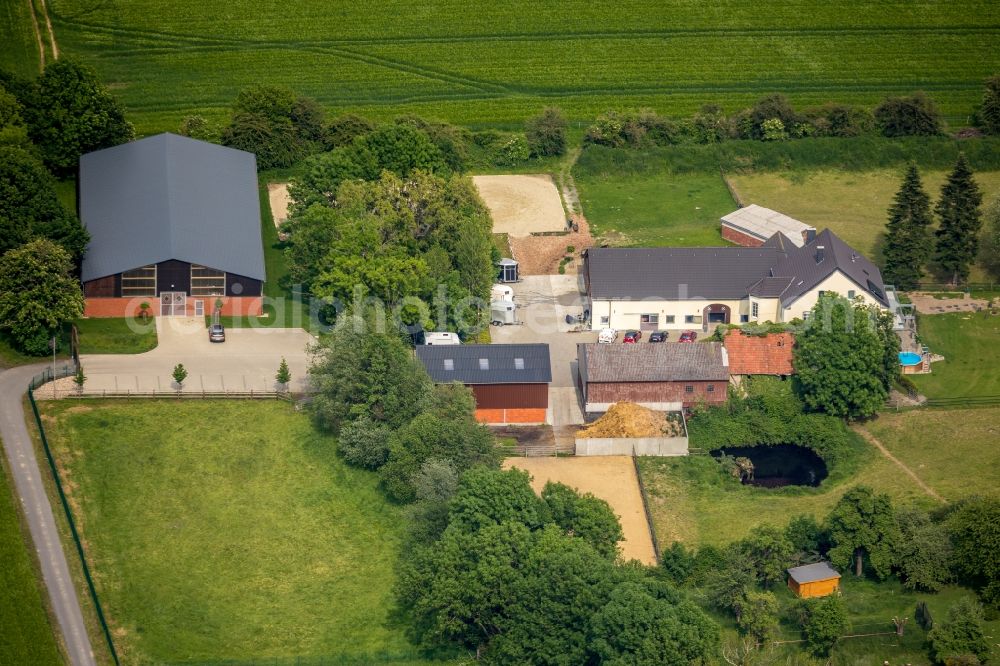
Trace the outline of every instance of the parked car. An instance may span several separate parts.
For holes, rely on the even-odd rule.
[[[212,324],[209,328],[209,336],[210,342],[225,342],[225,332],[223,324]]]
[[[648,339],[648,342],[653,343],[658,343],[667,341],[668,337],[668,331],[659,330],[651,333]]]
[[[623,340],[623,343],[637,343],[641,339],[642,335],[641,331],[635,330],[630,330],[625,333]]]
[[[598,343],[605,344],[609,344],[614,342],[617,338],[618,333],[616,329],[607,328],[600,331],[598,338]]]
[[[689,330],[684,332],[679,336],[678,342],[695,342],[697,338],[697,335],[695,331]]]

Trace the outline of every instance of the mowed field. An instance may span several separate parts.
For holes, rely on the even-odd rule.
[[[222,119],[236,92],[254,83],[284,84],[319,100],[333,111],[350,110],[381,118],[409,112],[470,125],[517,125],[547,104],[561,105],[575,121],[585,122],[607,109],[649,106],[669,115],[686,115],[711,102],[732,111],[769,92],[783,91],[801,105],[833,100],[873,105],[888,94],[924,89],[935,96],[946,115],[962,123],[981,96],[982,80],[1000,68],[1000,53],[994,47],[1000,34],[1000,5],[985,0],[925,4],[842,1],[817,5],[813,0],[703,3],[698,0],[591,2],[582,0],[536,3],[505,0],[475,6],[454,0],[419,3],[389,0],[373,4],[303,0],[267,4],[258,0],[200,0],[107,2],[103,0],[50,0],[47,4],[61,52],[93,64],[126,104],[140,135],[174,128],[190,112]]]
[[[283,402],[191,401],[41,403],[47,431],[72,498],[99,592],[124,664],[231,660],[245,664],[255,659],[309,657],[368,659],[398,656],[392,663],[407,663],[412,652],[400,628],[391,623],[393,573],[403,529],[402,511],[384,500],[373,474],[346,467],[336,455],[333,440],[315,433],[307,417]]]

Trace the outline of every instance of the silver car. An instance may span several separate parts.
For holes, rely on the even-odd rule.
[[[209,338],[211,342],[225,342],[225,332],[223,324],[212,324],[209,328]]]

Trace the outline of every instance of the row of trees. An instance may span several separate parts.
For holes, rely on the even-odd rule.
[[[84,302],[75,274],[90,237],[75,215],[59,201],[55,177],[75,174],[81,154],[132,140],[134,133],[120,106],[92,69],[70,59],[60,59],[49,64],[39,78],[29,81],[0,70],[0,255],[0,328],[20,351],[35,356],[49,352],[49,339],[67,322],[81,316]]]
[[[400,160],[426,162],[458,173],[474,166],[514,166],[533,157],[560,155],[565,151],[565,120],[557,109],[546,109],[538,116],[527,120],[524,133],[492,130],[475,131],[441,122],[428,121],[416,116],[402,116],[386,127],[354,114],[345,114],[328,121],[318,101],[283,87],[259,85],[242,90],[234,101],[229,122],[220,128],[201,116],[188,116],[180,123],[179,132],[190,137],[214,142],[255,153],[260,169],[289,167],[312,155],[352,147],[355,141],[396,126],[406,127],[420,133],[425,141],[433,145],[433,155],[427,154],[427,147],[417,145],[412,136],[384,135],[368,141],[350,154],[353,169],[370,168],[380,160],[393,159],[392,151],[401,150]],[[403,139],[403,144],[385,144],[386,150],[378,151],[377,146],[392,138]],[[365,151],[375,147],[375,155]]]
[[[1000,502],[993,499],[972,498],[931,513],[912,506],[895,509],[889,497],[862,486],[848,490],[822,523],[811,516],[796,516],[783,531],[768,525],[756,528],[745,538],[722,549],[705,546],[695,554],[677,542],[664,553],[663,566],[666,573],[679,584],[703,590],[710,605],[733,615],[739,630],[758,646],[773,639],[782,616],[773,588],[784,583],[786,568],[825,559],[858,577],[870,575],[882,581],[894,575],[909,589],[935,593],[956,580],[978,589],[985,604],[1000,605],[996,582],[998,559],[995,551],[1000,539]],[[938,661],[971,655],[981,659],[989,651],[981,629],[982,610],[972,599],[964,599],[929,634],[933,657]],[[849,631],[849,616],[840,596],[801,602],[786,618],[798,623],[809,646],[819,656],[827,655],[839,637]],[[934,624],[925,618],[925,628]]]
[[[889,137],[938,135],[944,133],[944,124],[940,112],[932,99],[920,91],[910,96],[889,97],[872,110],[863,107],[832,103],[797,111],[783,94],[766,95],[751,107],[728,115],[717,105],[706,105],[689,119],[677,120],[661,116],[651,109],[623,112],[611,111],[601,116],[587,129],[584,142],[607,146],[641,148],[651,146],[665,146],[683,143],[716,143],[733,139],[772,141],[820,136],[851,137],[877,133]],[[1000,75],[987,80],[982,103],[971,116],[974,124],[987,134],[1000,134]]]
[[[956,285],[968,280],[970,269],[980,252],[979,242],[982,225],[981,207],[982,195],[964,153],[960,155],[942,190],[934,209],[939,222],[937,230],[932,230],[933,220],[929,198],[922,185],[917,167],[911,164],[889,210],[885,245],[883,250],[885,279],[902,289],[914,289],[924,274],[925,268],[932,260],[937,271],[951,283]]]

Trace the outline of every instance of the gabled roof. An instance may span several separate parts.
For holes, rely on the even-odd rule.
[[[727,381],[729,377],[725,351],[721,343],[713,342],[696,343],[618,344],[578,343],[578,359],[587,382],[595,383],[608,382],[672,382],[695,381]]]
[[[794,581],[800,584],[842,577],[828,562],[820,562],[812,564],[796,567],[788,569],[787,572]]]
[[[432,380],[437,383],[458,382],[469,385],[535,383],[551,383],[551,368],[548,344],[478,344],[456,345],[422,345],[416,347],[416,355],[424,365]]]
[[[614,300],[658,299],[666,300],[709,299],[738,299],[746,296],[751,285],[768,275],[768,271],[784,257],[784,253],[773,247],[705,247],[698,248],[593,248],[588,251],[587,264],[592,298]]]
[[[814,228],[779,212],[753,204],[749,204],[721,218],[723,224],[763,240],[770,238],[776,233],[783,233],[797,247],[801,247],[805,242],[805,232]]]
[[[259,280],[265,279],[259,198],[254,154],[171,134],[162,134],[87,154],[80,158],[79,202],[81,220],[92,236],[82,266],[83,282],[171,259],[194,263]]]
[[[877,266],[861,254],[849,246],[831,231],[827,229],[822,232],[810,243],[787,255],[770,270],[771,276],[792,278],[791,286],[781,295],[783,307],[786,307],[838,270],[849,278],[883,305],[888,306],[881,274]]]
[[[763,336],[748,335],[738,330],[732,330],[726,336],[723,343],[728,353],[730,373],[736,375],[778,375],[785,376],[793,374],[792,366],[794,337],[788,332],[770,334]]]

